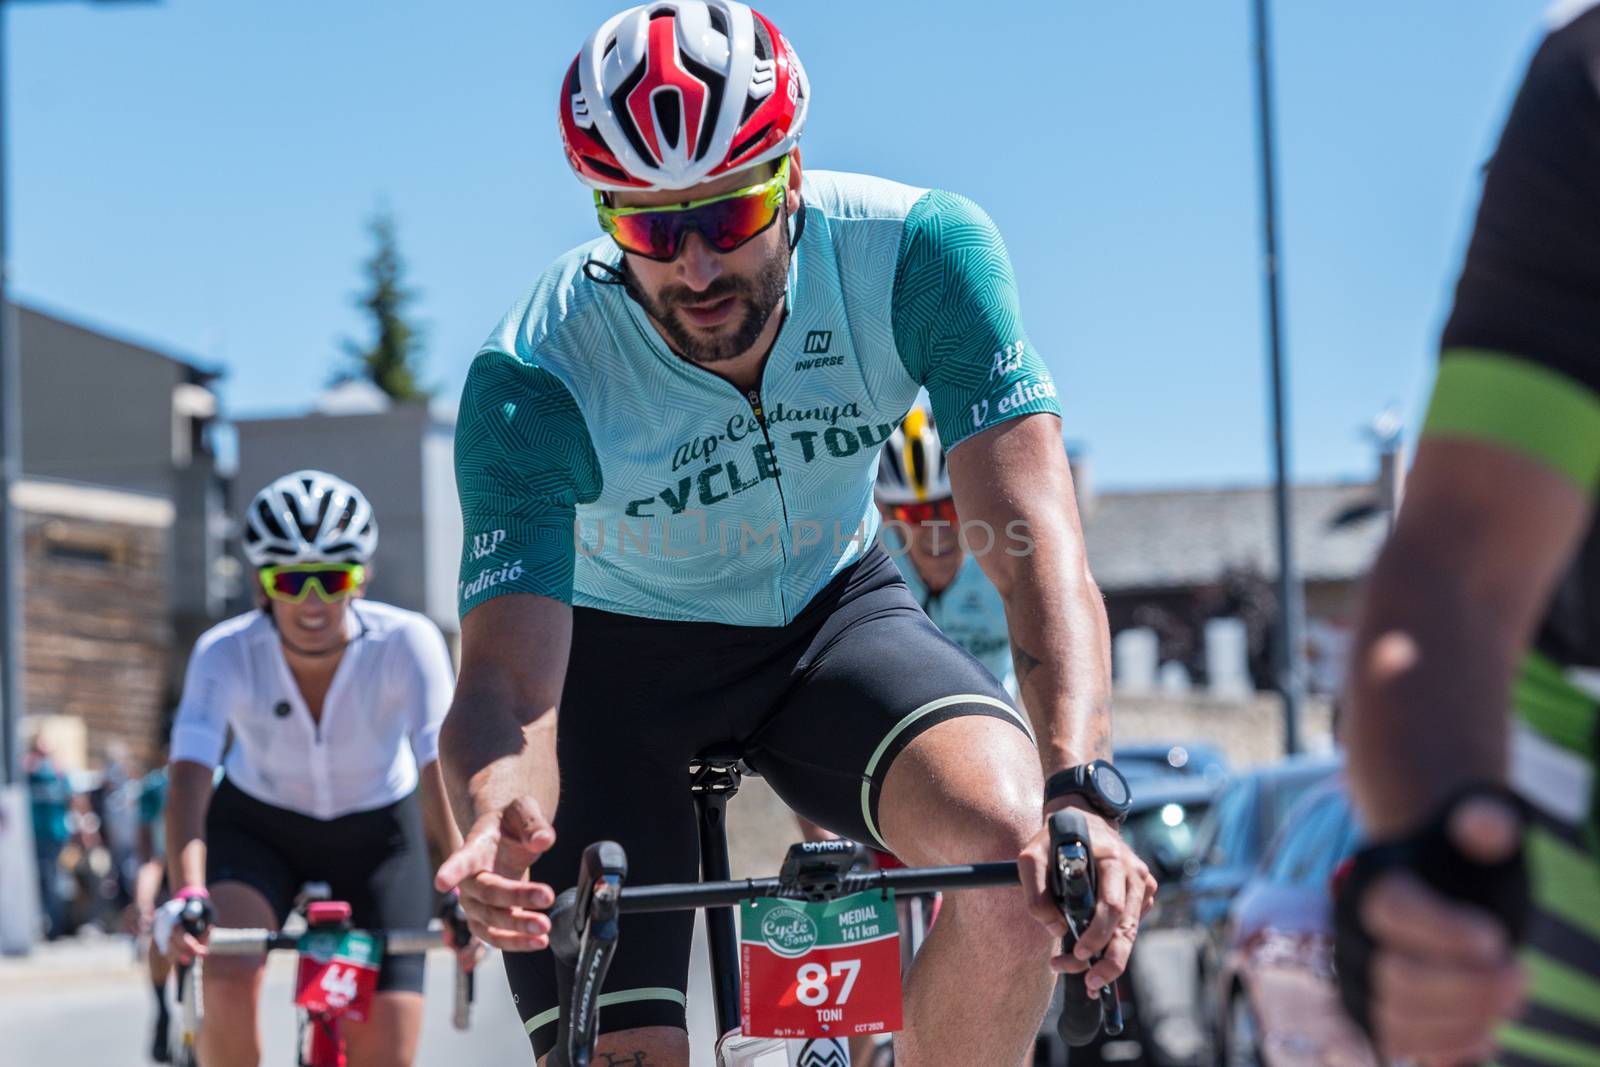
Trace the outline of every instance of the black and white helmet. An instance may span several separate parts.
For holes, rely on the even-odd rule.
[[[256,494],[243,515],[243,549],[252,567],[312,562],[368,562],[378,543],[378,529],[371,505],[359,489],[337,476],[318,470],[301,470],[279,477]]]
[[[952,497],[945,453],[931,414],[920,402],[910,410],[900,426],[896,428],[880,452],[875,497],[881,503],[888,505],[911,504]]]

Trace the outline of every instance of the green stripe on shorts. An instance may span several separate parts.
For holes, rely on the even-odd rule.
[[[1032,726],[1026,717],[1006,703],[982,694],[957,694],[929,702],[907,714],[884,736],[871,757],[864,773],[861,789],[861,803],[864,822],[880,848],[887,852],[893,852],[882,838],[871,812],[871,785],[880,761],[896,739],[918,720],[940,709],[957,704],[981,704],[1001,709],[1017,721],[1031,739],[1036,742]]]
[[[667,987],[646,987],[603,994],[599,997],[598,1006],[601,1010],[616,1005],[651,1000],[667,1001],[686,1006],[686,997],[683,992]],[[542,1027],[556,1022],[559,1017],[559,1007],[554,1007],[538,1014],[524,1023],[525,1031],[530,1034]]]
[[[1586,493],[1592,493],[1600,474],[1600,400],[1592,390],[1574,379],[1513,355],[1473,349],[1450,349],[1443,356],[1423,430],[1423,437],[1464,437],[1502,444],[1556,469]]]

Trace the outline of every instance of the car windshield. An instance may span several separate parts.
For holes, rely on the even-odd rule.
[[[1133,813],[1128,818],[1123,829],[1123,837],[1139,855],[1147,859],[1159,854],[1169,861],[1181,861],[1194,851],[1197,826],[1209,805],[1208,800],[1189,800],[1185,801],[1173,801]]]
[[[1130,782],[1162,779],[1202,777],[1209,781],[1219,782],[1227,775],[1226,759],[1215,750],[1205,745],[1173,744],[1168,746],[1154,745],[1140,745],[1116,750],[1113,759],[1115,766]]]
[[[1268,835],[1276,832],[1283,823],[1284,818],[1308,789],[1326,779],[1338,769],[1332,765],[1311,765],[1297,769],[1295,772],[1278,775],[1272,781],[1269,806],[1266,811]]]

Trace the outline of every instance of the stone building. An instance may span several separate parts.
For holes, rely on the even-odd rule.
[[[27,728],[57,725],[51,740],[61,762],[80,769],[118,746],[140,767],[158,764],[172,682],[174,620],[165,599],[172,561],[173,504],[159,496],[31,478],[18,484],[13,494],[21,515],[24,570],[23,625],[23,686]]]
[[[225,488],[210,442],[219,407],[210,385],[218,375],[192,361],[31,307],[16,308],[22,406],[22,480],[13,489],[23,525],[23,719],[52,728],[58,737],[77,737],[74,765],[95,764],[114,742],[125,746],[140,767],[153,763],[163,721],[175,701],[192,640],[223,616],[233,565],[225,554]]]

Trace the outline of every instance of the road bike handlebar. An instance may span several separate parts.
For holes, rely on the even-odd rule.
[[[300,936],[258,928],[211,928],[207,942],[207,954],[230,956],[251,955],[298,949]],[[380,940],[385,954],[405,955],[425,953],[435,948],[444,948],[441,937],[445,924],[435,919],[424,929],[367,930]]]
[[[1001,887],[1018,884],[1017,864],[1013,861],[923,868],[897,868],[889,870],[853,872],[842,879],[838,890],[829,896],[844,896],[863,891],[892,888],[899,896],[916,896],[969,889]],[[794,895],[777,877],[705,883],[671,883],[620,888],[619,913],[676,911],[732,906],[763,897],[786,897]]]
[[[590,1067],[598,1029],[598,1002],[604,979],[617,947],[621,914],[736,906],[756,898],[806,895],[779,877],[706,883],[683,883],[625,887],[628,860],[621,846],[613,842],[596,842],[584,851],[576,887],[561,892],[551,910],[550,948],[556,960],[559,1009],[555,1047],[549,1056],[549,1067]],[[1081,812],[1068,808],[1050,817],[1050,890],[1068,923],[1067,950],[1092,919],[1096,901],[1095,875],[1087,824]],[[893,889],[901,896],[1019,885],[1017,862],[989,863],[848,873],[828,882],[820,895],[828,900],[863,891]],[[1123,1029],[1114,982],[1091,999],[1082,980],[1064,982],[1065,1002],[1059,1026],[1062,1038],[1075,1047],[1089,1043],[1103,1028],[1113,1036]],[[813,899],[818,895],[817,884],[806,887]]]

